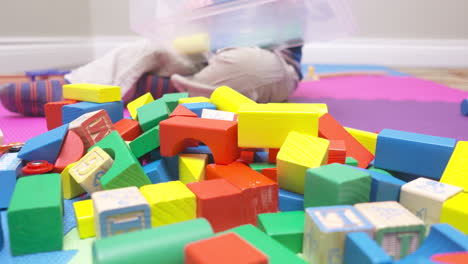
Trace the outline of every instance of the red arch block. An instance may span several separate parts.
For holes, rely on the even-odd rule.
[[[162,156],[169,157],[176,155],[185,149],[190,141],[189,139],[195,139],[201,141],[209,147],[213,155],[215,163],[225,165],[229,164],[236,160],[239,156],[240,151],[237,145],[237,122],[233,121],[218,120],[178,116],[176,116],[160,122],[160,152]]]

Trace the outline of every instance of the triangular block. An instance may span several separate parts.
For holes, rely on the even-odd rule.
[[[178,116],[193,117],[199,117],[196,114],[184,106],[182,105],[178,105],[170,115],[170,117]]]
[[[18,154],[18,157],[23,159],[27,161],[42,160],[46,160],[50,163],[55,163],[60,151],[66,135],[68,131],[68,124],[67,124],[32,138],[27,141]]]

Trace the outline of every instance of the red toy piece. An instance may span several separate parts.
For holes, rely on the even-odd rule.
[[[447,253],[437,254],[432,256],[431,260],[447,264],[467,264],[468,262],[468,252],[456,252],[454,253]]]
[[[63,124],[62,115],[62,106],[77,103],[77,101],[75,100],[63,100],[65,101],[54,102],[50,102],[45,104],[44,109],[47,125],[48,130],[51,130],[60,126]]]
[[[44,160],[37,160],[39,161],[34,161],[28,162],[26,166],[22,168],[22,171],[24,175],[28,175],[43,174],[51,171],[54,169],[54,165]]]
[[[268,162],[271,163],[275,163],[276,165],[276,161],[277,155],[280,149],[268,149]]]
[[[79,136],[79,135],[74,132],[69,130],[63,143],[59,154],[56,160],[55,165],[55,171],[60,172],[64,170],[66,166],[70,164],[79,160],[83,156],[85,151],[83,142]]]
[[[114,128],[125,141],[132,141],[141,135],[143,132],[138,121],[124,118],[120,120],[114,124]]]
[[[271,180],[275,182],[279,181],[278,180],[277,175],[277,169],[276,167],[274,168],[265,168],[261,170],[261,174],[262,174],[267,177]]]
[[[327,164],[336,163],[338,163],[345,164],[346,160],[346,146],[344,140],[330,140],[330,143],[328,151],[328,160]]]
[[[253,151],[246,150],[242,150],[240,154],[240,157],[236,160],[245,164],[250,164],[254,162],[255,152]]]
[[[170,118],[178,116],[191,117],[199,118],[198,117],[194,112],[193,112],[184,106],[179,104],[169,116]]]
[[[238,158],[240,153],[237,144],[237,122],[231,121],[207,119],[199,118],[176,116],[160,122],[160,152],[162,156],[169,157],[175,156],[189,146],[193,139],[200,141],[207,145],[212,152],[214,160],[216,164],[228,164],[234,161]]]

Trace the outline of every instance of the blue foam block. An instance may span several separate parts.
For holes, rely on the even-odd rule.
[[[62,145],[66,135],[68,131],[68,124],[66,124],[32,138],[26,141],[26,142],[18,154],[18,157],[27,161],[41,160],[45,160],[50,163],[54,164],[59,154]]]
[[[71,122],[82,115],[91,112],[103,109],[107,112],[109,116],[113,123],[115,123],[122,119],[123,119],[123,107],[124,109],[123,101],[119,101],[115,102],[101,103],[85,102],[81,102],[74,104],[67,105],[63,106],[62,110],[62,114],[63,124],[66,124]]]
[[[144,166],[143,165],[143,169],[146,174],[152,183],[154,184],[171,181],[169,174],[164,161],[162,160],[156,160]]]
[[[375,167],[415,175],[419,175],[436,180],[440,179],[451,156],[456,144],[456,140],[454,139],[433,136],[389,129],[384,129],[378,135],[375,158]]]
[[[268,151],[257,151],[256,153],[255,151],[254,162],[260,163],[264,163],[268,162]]]
[[[208,109],[217,110],[215,105],[207,102],[201,102],[197,103],[185,103],[181,105],[185,106],[188,109],[195,113],[198,117],[202,117],[201,116],[203,109]]]
[[[392,259],[374,240],[369,237],[367,233],[363,232],[356,232],[352,233],[348,233],[345,241],[344,264],[357,264],[355,263],[364,264],[389,264],[394,263]]]
[[[162,157],[162,160],[164,160],[168,173],[169,171],[169,176],[171,180],[175,181],[179,180],[179,155],[176,155],[172,157]]]
[[[372,180],[371,183],[370,202],[387,201],[399,201],[401,186],[406,183],[406,182],[390,175],[376,171],[349,166],[349,167],[360,170],[366,172],[370,175]]]
[[[18,153],[6,153],[0,156],[0,209],[8,208],[14,189],[15,189],[17,177],[21,175],[22,164],[22,160],[17,157]]]
[[[284,212],[289,211],[293,211],[304,210],[304,197],[303,195],[287,191],[283,189],[279,189],[279,210]]]
[[[461,104],[461,112],[464,116],[468,116],[468,99],[464,99]]]

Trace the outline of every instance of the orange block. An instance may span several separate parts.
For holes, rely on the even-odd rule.
[[[326,139],[331,140],[344,140],[346,147],[346,157],[352,157],[357,160],[360,168],[367,168],[370,163],[374,159],[374,155],[371,153],[350,134],[346,131],[344,127],[329,114],[325,114],[319,118],[319,136]]]
[[[69,129],[75,132],[79,135],[83,142],[86,150],[105,137],[115,130],[111,120],[105,109],[96,111],[84,114],[70,123],[69,125]]]
[[[193,117],[198,118],[198,116],[193,112],[184,106],[179,104],[169,116],[170,118],[173,117],[178,116]]]
[[[54,102],[50,102],[45,104],[44,109],[47,125],[47,130],[51,130],[60,126],[63,124],[62,115],[62,106],[77,103],[77,101],[75,100],[63,100],[65,101]]]
[[[249,164],[254,162],[255,152],[253,151],[246,150],[242,150],[240,154],[240,157],[236,160],[245,164]]]
[[[456,252],[454,253],[445,253],[434,255],[431,258],[432,261],[449,264],[464,264],[468,263],[468,252]]]
[[[200,141],[209,147],[211,151],[216,164],[229,164],[234,161],[239,157],[240,152],[237,146],[237,122],[231,121],[198,118],[177,116],[160,122],[160,152],[162,156],[169,157],[175,156],[189,146],[193,139]]]
[[[257,214],[275,212],[278,210],[278,197],[279,185],[275,182],[240,162],[235,162],[229,165],[223,165],[211,164],[207,165],[205,177],[206,180],[217,179],[225,179],[242,191],[242,197],[245,221],[250,224],[256,225],[257,221]]]
[[[119,120],[118,122],[114,124],[114,128],[125,141],[132,141],[141,135],[143,132],[138,121],[124,118],[124,119]]]
[[[345,164],[346,160],[346,146],[344,140],[329,140],[330,143],[328,151],[328,160],[327,164],[336,163],[338,163]]]
[[[217,264],[221,263],[226,264],[268,264],[268,257],[248,242],[236,234],[232,232],[187,244],[184,250],[185,256],[185,264]]]
[[[277,155],[280,149],[268,149],[268,162],[271,163],[276,163],[277,159],[276,161]]]
[[[69,130],[63,143],[58,157],[55,163],[55,172],[61,172],[70,164],[80,160],[83,155],[85,151],[83,142],[78,134],[70,130]]]
[[[277,172],[277,168],[276,167],[274,168],[265,168],[261,170],[261,174],[262,174],[271,180],[275,182],[278,182]]]

